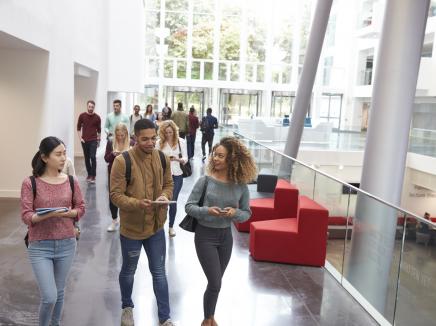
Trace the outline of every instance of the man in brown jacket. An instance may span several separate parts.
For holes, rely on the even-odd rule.
[[[147,119],[140,119],[133,125],[137,144],[127,152],[130,158],[131,174],[129,183],[126,177],[126,159],[121,155],[117,156],[112,167],[110,181],[110,196],[113,203],[120,208],[120,238],[123,262],[119,277],[122,301],[122,309],[121,326],[134,326],[132,310],[134,306],[131,296],[133,287],[134,277],[142,246],[146,252],[153,281],[153,287],[157,302],[159,323],[166,326],[175,325],[171,322],[170,315],[169,296],[165,268],[166,245],[163,227],[166,219],[168,206],[167,202],[172,198],[173,184],[169,158],[164,156],[164,163],[155,145],[157,136],[154,123]]]

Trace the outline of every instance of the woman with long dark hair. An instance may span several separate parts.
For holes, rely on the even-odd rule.
[[[76,248],[74,222],[79,220],[86,210],[82,194],[76,178],[70,183],[69,177],[61,172],[66,162],[66,151],[64,143],[56,137],[46,137],[41,142],[39,148],[32,161],[33,175],[23,181],[21,191],[21,200],[22,220],[28,227],[28,255],[40,291],[39,326],[54,326],[60,324],[61,315],[64,298],[64,291],[68,274],[72,264]],[[59,208],[65,207],[42,215],[36,214],[37,208]]]
[[[242,222],[247,220],[251,215],[249,204],[249,191],[246,184],[254,179],[257,172],[255,163],[247,147],[234,137],[224,137],[213,148],[207,171],[208,175],[200,178],[195,185],[185,207],[186,213],[199,221],[195,231],[195,245],[198,258],[208,282],[203,298],[204,318],[201,326],[217,326],[214,316],[223,275],[231,257],[233,242],[231,227],[232,221]],[[204,196],[203,207],[198,205],[204,190]]]

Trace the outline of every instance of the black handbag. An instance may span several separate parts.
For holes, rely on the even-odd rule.
[[[197,223],[197,219],[187,214],[181,222],[180,221],[179,227],[180,227],[185,230],[191,232],[195,232],[196,227],[198,222]],[[201,207],[203,206],[205,194],[207,187],[208,181],[208,177],[206,177],[205,183],[203,189],[201,197],[199,201],[198,206]]]
[[[183,175],[182,173],[183,178],[184,178],[188,177],[192,175],[192,168],[189,161],[188,160],[185,164],[181,163],[180,162],[180,167],[182,171]],[[179,158],[182,158],[180,142],[178,142],[179,150]]]

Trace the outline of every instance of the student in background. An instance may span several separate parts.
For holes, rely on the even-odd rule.
[[[123,152],[129,150],[130,147],[134,145],[134,141],[129,138],[128,130],[126,125],[120,122],[115,128],[115,137],[111,140],[107,140],[106,150],[104,158],[108,165],[108,179],[109,177],[108,186],[110,190],[110,176],[113,163],[114,159]],[[118,207],[114,205],[109,195],[109,204],[111,213],[112,221],[108,227],[106,231],[111,232],[116,231],[119,226]]]
[[[169,120],[164,122],[161,126],[159,132],[159,139],[156,144],[156,148],[160,150],[171,159],[171,172],[174,185],[172,197],[172,201],[176,201],[183,185],[183,173],[180,167],[180,164],[185,164],[188,160],[185,140],[179,137],[178,133],[178,129],[176,125],[173,121]],[[174,228],[174,224],[177,211],[177,203],[170,204],[169,215],[169,236],[173,238],[176,234]]]

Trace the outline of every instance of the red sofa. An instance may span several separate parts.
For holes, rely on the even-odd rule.
[[[297,218],[289,218],[264,221],[252,222],[250,226],[250,252],[254,260],[315,266],[324,266],[326,254],[328,215],[328,210],[312,200],[305,196],[300,196],[299,201],[299,208]]]
[[[299,192],[295,185],[283,179],[278,179],[273,198],[259,198],[250,200],[250,207],[252,214],[248,221],[241,223],[234,223],[237,230],[241,232],[250,232],[250,224],[255,221],[261,221],[273,219],[292,218],[296,218],[298,209],[298,200]]]

